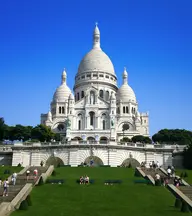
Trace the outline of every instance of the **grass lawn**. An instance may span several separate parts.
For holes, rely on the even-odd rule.
[[[176,174],[180,176],[182,174],[180,173],[185,173],[186,172],[188,176],[189,177],[182,177],[184,180],[190,184],[192,184],[192,170],[186,170],[182,169],[184,170],[176,170]]]
[[[76,168],[65,167],[56,169],[57,175],[54,177],[50,177],[57,179],[61,178],[65,179],[65,183],[63,185],[53,184],[46,184],[42,186],[38,186],[31,192],[32,206],[27,210],[12,212],[11,216],[55,216],[121,216],[125,215],[136,216],[174,216],[185,215],[173,207],[175,199],[173,195],[164,187],[158,187],[142,184],[136,184],[133,182],[135,178],[133,169],[123,168],[80,168],[82,167]],[[80,185],[75,182],[82,175],[87,175],[96,182],[92,185]],[[104,185],[103,181],[108,179],[120,179],[124,182],[120,185]]]
[[[12,172],[16,172],[17,173],[23,169],[22,167],[19,167],[15,166],[17,167],[7,166],[0,166],[0,177],[3,181],[4,180],[8,177],[14,173]],[[9,170],[10,172],[10,174],[4,174],[5,169],[6,170]]]

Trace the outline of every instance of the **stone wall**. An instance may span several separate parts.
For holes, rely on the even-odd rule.
[[[149,146],[148,149],[145,147],[138,148],[140,147],[123,146],[113,145],[86,145],[80,144],[82,145],[68,145],[48,146],[22,147],[14,147],[13,156],[13,160],[12,165],[15,166],[19,163],[23,164],[23,166],[39,166],[41,161],[44,161],[45,164],[48,158],[52,156],[60,158],[64,164],[73,166],[77,166],[84,162],[88,157],[93,156],[97,157],[101,160],[104,165],[110,165],[114,167],[120,166],[125,160],[130,159],[134,159],[140,163],[145,161],[148,167],[150,161],[159,161],[160,165],[166,168],[168,165],[172,165],[172,149],[155,149]]]

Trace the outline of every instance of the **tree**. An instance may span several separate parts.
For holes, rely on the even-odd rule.
[[[133,137],[132,138],[132,142],[137,143],[135,142],[148,143],[149,144],[150,143],[151,145],[152,142],[150,138],[148,137],[146,137],[141,135],[137,135]]]
[[[187,147],[183,152],[183,166],[187,169],[192,169],[192,159],[191,161],[192,155],[192,145],[190,145],[189,147],[188,145],[188,149]]]
[[[3,140],[4,136],[5,126],[4,119],[2,118],[0,118],[0,141]]]
[[[31,138],[33,139],[37,139],[42,142],[47,141],[51,141],[51,139],[53,139],[55,135],[51,130],[51,128],[41,124],[39,125],[38,125],[32,129],[31,134]]]
[[[128,137],[124,137],[119,141],[124,142],[131,142],[131,138],[130,140]]]
[[[168,144],[175,144],[177,143],[179,145],[191,145],[192,143],[192,132],[187,130],[173,129],[164,129],[162,130],[161,130],[157,133],[152,136],[153,141],[156,142]]]

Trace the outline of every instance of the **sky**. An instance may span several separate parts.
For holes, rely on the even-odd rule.
[[[186,0],[118,0],[94,0],[53,0],[30,1],[22,0],[0,0],[0,6],[0,115],[8,125],[22,124],[35,126],[40,123],[40,115],[49,111],[51,101],[56,88],[60,85],[63,68],[65,67],[68,75],[67,82],[68,86],[73,89],[75,75],[79,64],[84,55],[92,49],[92,34],[96,21],[101,33],[101,48],[112,60],[118,80],[118,86],[122,85],[122,73],[125,66],[128,72],[128,82],[135,92],[139,106],[139,112],[149,111],[150,119],[150,136],[164,128],[174,129],[176,128],[192,130],[192,101],[191,97],[192,65],[192,0]]]

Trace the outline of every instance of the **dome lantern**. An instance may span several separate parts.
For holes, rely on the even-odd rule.
[[[99,29],[97,25],[99,24],[96,22],[95,27],[93,34],[93,49],[97,49],[101,50],[100,45],[100,33]]]

